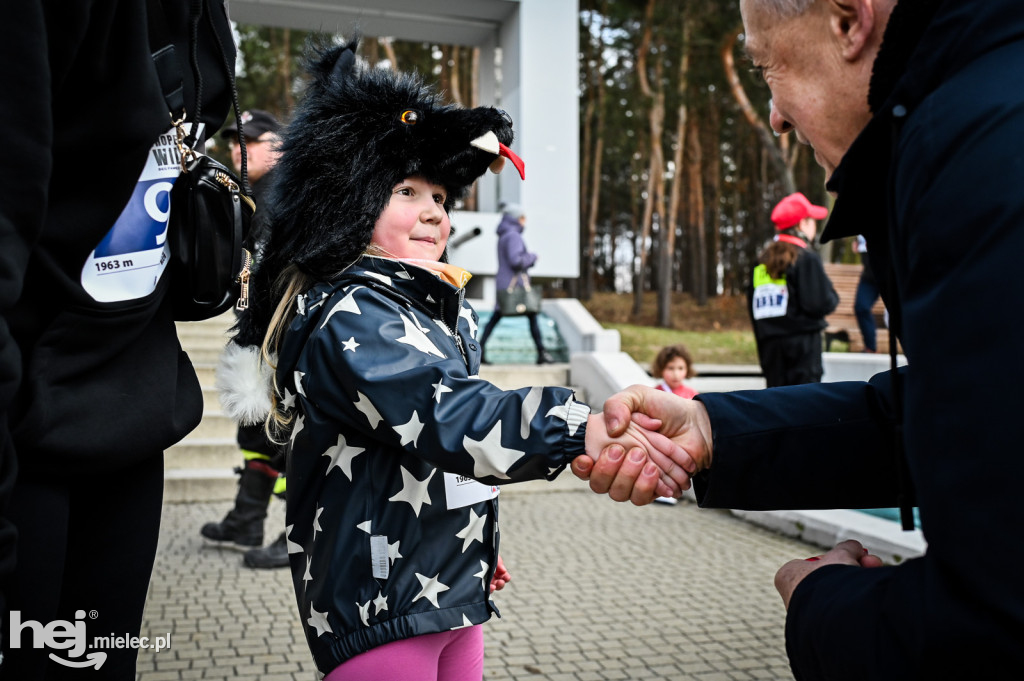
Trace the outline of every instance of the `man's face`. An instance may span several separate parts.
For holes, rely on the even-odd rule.
[[[277,162],[279,155],[278,145],[279,141],[275,133],[267,132],[254,139],[246,135],[247,169],[248,179],[252,182],[259,181]],[[233,165],[237,173],[241,171],[241,148],[236,138],[231,139],[229,146]]]
[[[859,55],[855,60],[844,54],[842,38],[835,31],[830,2],[818,0],[802,15],[784,19],[777,18],[764,11],[759,0],[740,0],[746,41],[746,50],[754,65],[761,70],[772,94],[770,125],[777,133],[795,131],[797,139],[813,148],[815,159],[830,176],[856,137],[871,118],[867,98],[873,55]]]

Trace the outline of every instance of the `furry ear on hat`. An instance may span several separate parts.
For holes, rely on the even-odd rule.
[[[266,207],[269,238],[251,275],[249,308],[240,318],[233,341],[240,345],[261,345],[280,296],[279,277],[291,264],[314,281],[330,280],[361,256],[370,242],[377,219],[390,200],[393,185],[412,175],[446,187],[448,211],[478,177],[507,157],[523,175],[523,163],[508,147],[513,141],[512,122],[506,113],[493,107],[462,108],[447,104],[419,76],[367,65],[356,58],[358,38],[340,46],[323,37],[310,43],[307,50],[308,87],[289,124],[281,133],[280,155]]]

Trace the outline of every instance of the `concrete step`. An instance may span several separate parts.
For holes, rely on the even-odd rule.
[[[238,487],[238,478],[230,468],[222,469],[193,468],[168,470],[165,474],[164,495],[164,503],[181,503],[222,501],[229,502],[234,500]],[[220,518],[211,518],[212,521]]]
[[[216,468],[229,470],[242,464],[242,456],[236,440],[234,430],[229,437],[209,438],[202,438],[190,436],[165,451],[165,470],[174,470],[200,468]]]
[[[197,428],[189,434],[188,438],[202,439],[233,438],[237,430],[237,424],[220,410],[205,410],[201,421]]]

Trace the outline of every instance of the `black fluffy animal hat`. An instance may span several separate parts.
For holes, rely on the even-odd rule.
[[[378,217],[389,202],[393,186],[408,176],[420,176],[447,189],[446,211],[489,168],[497,173],[508,158],[524,177],[523,162],[507,147],[513,140],[512,123],[507,114],[492,107],[462,108],[447,104],[416,75],[366,65],[355,58],[358,38],[340,46],[324,42],[310,46],[307,66],[311,79],[291,122],[282,132],[281,152],[267,206],[257,208],[267,210],[269,238],[255,264],[250,279],[248,307],[240,316],[233,342],[239,346],[260,347],[281,293],[277,288],[279,275],[292,263],[315,281],[330,280],[366,251]]]

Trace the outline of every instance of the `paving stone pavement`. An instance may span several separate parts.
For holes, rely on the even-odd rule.
[[[513,581],[494,598],[503,616],[485,624],[485,681],[586,681],[655,680],[734,681],[792,679],[783,649],[784,610],[772,584],[775,570],[789,559],[818,554],[821,549],[749,524],[725,512],[702,510],[685,501],[673,506],[655,504],[640,508],[596,496],[566,472],[555,482],[506,487],[501,496],[501,552]],[[220,519],[229,507],[224,503],[165,504],[160,545],[141,634],[147,636],[171,635],[169,650],[140,650],[137,681],[182,681],[192,679],[259,679],[265,681],[313,681],[317,676],[307,651],[287,569],[258,571],[243,568],[239,552],[203,546],[198,530],[204,522]],[[269,543],[283,527],[283,503],[274,500],[266,526]]]

